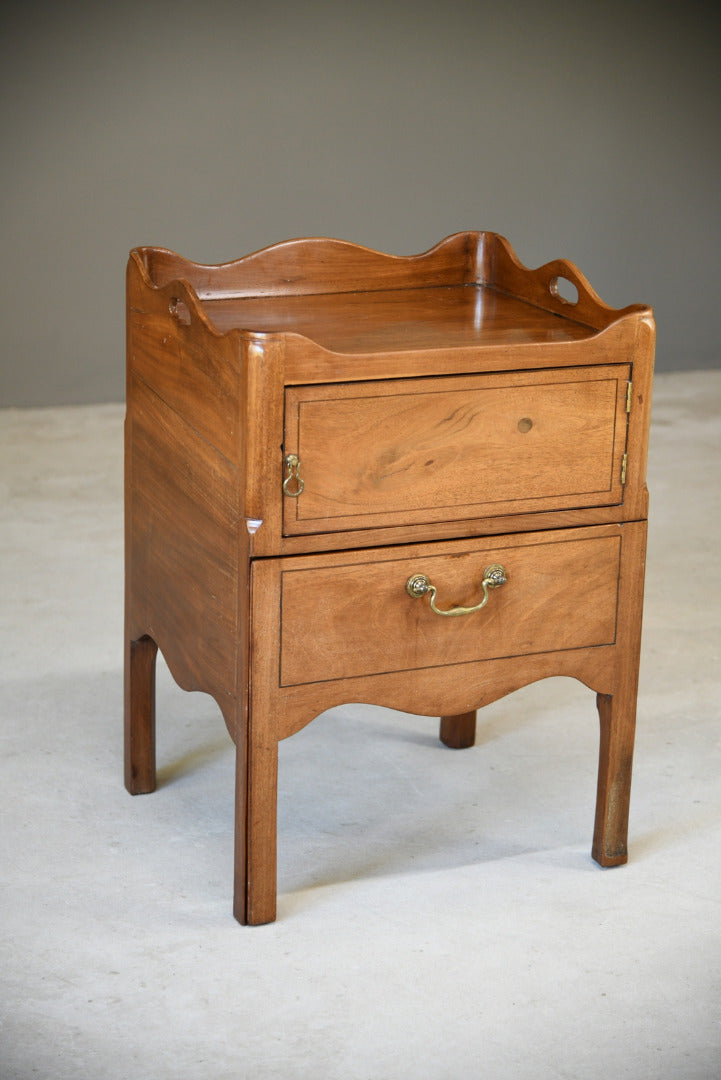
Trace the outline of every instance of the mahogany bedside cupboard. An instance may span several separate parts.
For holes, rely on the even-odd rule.
[[[180,687],[206,691],[217,701],[237,749],[235,915],[241,923],[269,923],[276,915],[277,744],[332,706],[359,701],[440,718],[440,739],[456,749],[473,744],[477,708],[537,679],[571,675],[596,692],[601,728],[593,856],[603,867],[625,862],[638,676],[648,497],[645,476],[655,330],[652,311],[638,304],[616,311],[603,303],[572,263],[558,259],[532,271],[521,264],[505,239],[489,232],[463,232],[418,256],[395,257],[329,238],[288,241],[223,265],[200,265],[162,248],[143,247],[130,252],[127,286],[125,785],[134,794],[155,788],[154,671],[158,646]]]

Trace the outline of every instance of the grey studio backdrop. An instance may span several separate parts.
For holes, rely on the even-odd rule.
[[[658,370],[718,367],[719,145],[721,98],[716,4],[418,2],[284,2],[46,3],[28,1],[5,12],[1,62],[3,187],[1,405],[19,407],[123,400],[124,391],[124,267],[129,247],[142,242],[167,246],[199,261],[225,261],[286,238],[305,235],[335,236],[400,255],[423,251],[451,232],[474,227],[502,232],[529,267],[563,255],[576,263],[608,304],[653,303],[659,324]]]

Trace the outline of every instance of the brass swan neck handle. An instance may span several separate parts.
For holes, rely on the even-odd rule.
[[[421,598],[428,595],[430,600],[430,608],[436,614],[442,616],[458,616],[471,614],[482,609],[487,603],[490,589],[499,588],[507,582],[507,575],[504,567],[500,564],[492,564],[485,569],[481,585],[483,592],[482,599],[475,605],[466,607],[458,606],[445,610],[438,607],[435,602],[436,588],[425,574],[419,573],[412,575],[406,583],[406,590],[412,598]]]

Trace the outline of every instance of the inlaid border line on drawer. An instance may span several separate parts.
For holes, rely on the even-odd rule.
[[[381,675],[548,652],[565,651],[616,644],[618,587],[621,558],[621,533],[612,534],[560,536],[525,544],[510,536],[504,544],[490,544],[426,545],[421,551],[397,549],[385,552],[361,553],[354,559],[331,560],[323,556],[296,557],[296,567],[280,567],[278,686],[282,688]],[[513,589],[514,559],[525,593],[493,598],[486,611],[445,625],[422,606],[409,608],[404,586],[409,571],[421,571],[434,563],[443,576],[444,569],[468,572],[458,561],[464,558],[477,562],[507,560],[510,579],[505,591]],[[544,616],[542,608],[565,594],[564,580],[546,578],[548,600],[538,599],[537,587],[544,590],[544,570],[537,567],[544,552],[556,554],[555,569],[564,571],[563,549],[572,546],[578,550],[569,556],[568,569],[584,571],[571,581],[579,595],[567,600],[565,610]],[[441,650],[437,663],[419,659],[417,663],[381,668],[376,657],[392,655],[393,644],[380,651],[383,632],[394,641],[420,640],[422,647]],[[476,648],[477,632],[494,633],[511,642],[519,640],[519,631],[531,636],[526,645],[471,655],[465,660],[455,654],[456,647]],[[586,602],[596,603],[597,636],[580,634],[589,624],[581,620],[576,638],[568,639],[566,623]],[[381,602],[374,594],[373,569],[381,565],[387,569],[398,563],[398,585],[392,580],[392,595],[385,596],[389,586],[386,575],[380,575]],[[347,655],[364,658],[360,667],[348,667],[343,650],[339,661],[328,643],[323,653],[325,633],[347,649]],[[581,556],[581,546],[588,544],[596,546],[598,571],[592,587],[593,558]],[[326,678],[313,677],[313,669],[333,670],[333,663],[347,666]],[[524,604],[533,613],[524,630]],[[318,581],[299,582],[306,575],[317,575]],[[528,552],[538,553],[532,564],[527,563]],[[350,593],[342,572],[349,572]],[[331,620],[332,629],[327,631],[323,619]],[[496,610],[495,604],[505,604],[506,612]],[[298,677],[301,667],[310,677]],[[605,595],[605,580],[612,591]],[[473,590],[473,581],[462,587]],[[523,552],[527,559],[518,565]]]
[[[530,513],[586,507],[623,505],[625,491],[621,477],[621,463],[628,432],[619,428],[619,417],[625,418],[626,387],[632,372],[627,362],[597,368],[573,367],[554,379],[554,372],[513,372],[388,381],[388,393],[383,382],[370,380],[365,383],[285,388],[284,450],[299,455],[305,475],[314,458],[306,445],[307,432],[302,420],[302,412],[308,406],[335,408],[365,401],[368,412],[365,423],[369,423],[374,403],[396,399],[400,410],[414,395],[428,399],[445,394],[452,396],[465,392],[546,391],[558,387],[586,386],[608,383],[612,389],[608,396],[613,406],[607,422],[608,476],[604,487],[583,482],[602,478],[580,475],[565,489],[560,480],[554,490],[538,494],[520,488],[509,498],[507,486],[499,480],[497,493],[493,491],[493,462],[484,466],[486,488],[481,497],[473,500],[475,461],[467,473],[459,474],[457,466],[452,488],[462,481],[463,491],[451,501],[431,500],[429,504],[414,505],[415,495],[426,487],[422,469],[417,487],[406,485],[401,491],[389,491],[387,505],[364,510],[346,501],[350,490],[342,495],[348,484],[342,479],[349,467],[355,469],[358,452],[349,433],[347,452],[331,455],[333,463],[346,457],[351,464],[339,470],[340,489],[333,495],[333,484],[323,497],[318,478],[306,483],[305,496],[283,502],[284,534],[289,536],[377,527],[441,522],[457,516],[483,518],[497,514]],[[547,480],[565,474],[562,462],[547,463]],[[415,451],[413,442],[403,450],[402,460]],[[357,393],[360,385],[370,388],[367,394]],[[427,453],[437,454],[431,439]],[[321,464],[315,451],[316,473]],[[333,476],[335,467],[329,468],[327,476]],[[441,480],[431,478],[436,488]],[[360,465],[366,453],[360,452]]]

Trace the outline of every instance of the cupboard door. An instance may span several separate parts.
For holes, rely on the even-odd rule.
[[[284,500],[284,534],[291,535],[501,516],[511,514],[618,504],[623,500],[622,462],[626,444],[628,364],[515,373],[290,387],[285,390],[285,453],[297,456],[302,492],[294,476]]]

